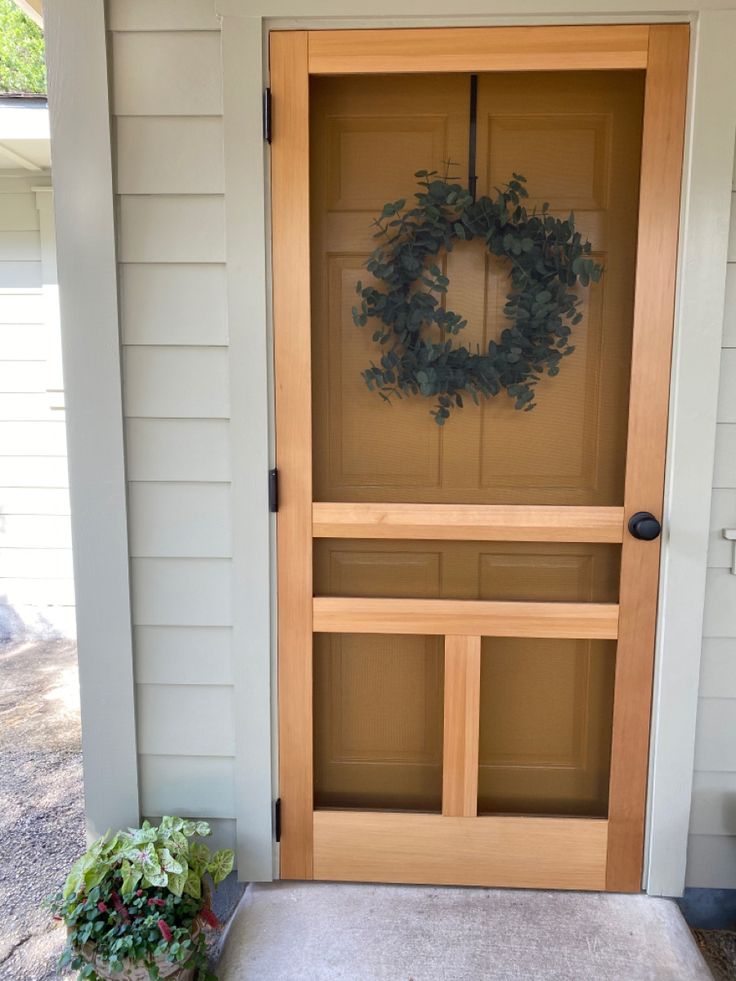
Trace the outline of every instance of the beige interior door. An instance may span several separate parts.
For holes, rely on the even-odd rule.
[[[283,491],[279,530],[281,771],[283,811],[282,872],[286,877],[636,890],[639,886],[658,544],[632,539],[625,526],[633,510],[660,512],[679,180],[654,144],[658,133],[679,160],[688,29],[678,26],[610,35],[616,51],[594,71],[549,64],[544,71],[494,70],[472,53],[478,33],[458,31],[450,48],[460,60],[452,71],[430,71],[432,52],[410,75],[394,73],[396,48],[345,75],[344,43],[353,39],[362,58],[393,35],[410,56],[414,31],[374,32],[283,33],[272,36],[275,321],[278,461]],[[451,170],[461,183],[468,181],[470,71],[477,77],[476,162],[479,195],[518,173],[527,177],[531,208],[547,201],[555,213],[572,212],[606,272],[583,296],[584,319],[558,377],[540,382],[535,412],[520,413],[505,395],[458,411],[442,429],[429,416],[430,401],[415,397],[389,406],[366,389],[360,372],[376,354],[370,331],[352,323],[355,285],[374,246],[371,221],[386,202],[411,195],[417,169]],[[483,346],[501,331],[509,271],[474,241],[462,244],[443,260],[451,284],[447,303],[470,321],[460,340]],[[664,306],[648,318],[649,337],[641,335],[646,280]],[[658,58],[677,74],[674,95],[660,96]],[[482,31],[488,48],[507,52],[509,31]],[[653,367],[652,316],[657,320],[659,356]],[[553,51],[560,29],[539,29]],[[640,427],[652,405],[658,425]],[[671,174],[662,199],[664,164]],[[641,254],[656,242],[660,256]],[[294,187],[294,171],[310,174]]]

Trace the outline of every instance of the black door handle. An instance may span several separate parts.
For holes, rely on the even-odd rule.
[[[628,525],[630,534],[637,539],[648,541],[654,540],[659,537],[661,530],[661,525],[654,515],[649,512],[644,511],[635,513],[629,520]]]

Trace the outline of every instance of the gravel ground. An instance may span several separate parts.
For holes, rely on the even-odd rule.
[[[692,931],[704,957],[710,968],[716,981],[732,981],[736,976],[736,930],[713,930],[693,929]]]
[[[76,648],[73,642],[62,640],[33,640],[0,646],[0,801],[0,828],[3,846],[0,855],[0,973],[1,981],[49,981],[58,977],[54,966],[64,942],[63,930],[51,921],[48,912],[39,906],[46,895],[58,889],[71,863],[85,849]]]

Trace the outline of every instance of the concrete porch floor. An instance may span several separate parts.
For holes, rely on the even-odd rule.
[[[674,901],[627,895],[319,883],[276,883],[249,885],[225,935],[217,976],[223,981],[496,981],[709,981],[711,976]]]

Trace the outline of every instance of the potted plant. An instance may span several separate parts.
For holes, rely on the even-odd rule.
[[[207,969],[205,926],[220,926],[210,907],[210,894],[206,876],[217,886],[233,869],[233,851],[221,850],[211,854],[208,846],[197,839],[210,835],[208,823],[166,816],[156,828],[146,821],[140,827],[102,836],[74,863],[62,891],[47,901],[55,916],[67,925],[67,943],[59,962],[59,969],[69,966],[79,972],[78,977],[100,981],[146,981],[165,978],[174,981],[214,981]]]

